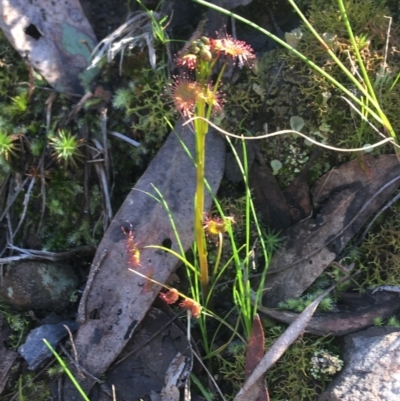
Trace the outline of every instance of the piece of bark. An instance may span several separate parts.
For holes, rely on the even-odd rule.
[[[130,271],[130,267],[164,284],[179,263],[175,257],[164,251],[144,247],[148,245],[170,245],[171,249],[180,253],[178,245],[168,214],[161,203],[148,194],[158,197],[154,188],[161,192],[173,217],[184,249],[188,250],[193,240],[193,210],[196,176],[193,162],[187,155],[176,135],[178,134],[191,153],[195,153],[195,137],[189,125],[182,127],[180,121],[134,188],[127,197],[105,234],[98,248],[92,269],[98,268],[81,314],[77,319],[84,321],[77,333],[75,343],[81,365],[95,376],[100,377],[124,347],[145,315],[160,290],[159,286]],[[225,150],[225,144],[223,138],[211,131],[206,136],[206,179],[215,193],[223,174]],[[64,398],[70,401],[80,401],[80,395],[72,384],[67,381],[64,387]],[[91,389],[94,380],[87,378],[80,381],[86,394]],[[136,262],[132,250],[133,245],[141,250],[140,267]],[[205,204],[207,210],[211,205],[211,196],[207,194]],[[104,254],[106,249],[108,252],[101,265],[97,267],[97,262]],[[132,236],[123,233],[122,226],[128,232],[132,227]]]
[[[181,371],[178,380],[167,381],[172,391],[177,390],[178,394],[182,392],[186,379],[192,368],[192,352],[190,344],[184,332],[177,325],[179,319],[173,320],[157,308],[152,307],[114,364],[106,373],[104,383],[107,387],[115,386],[117,400],[134,401],[142,399],[152,399],[153,394],[160,395],[165,385],[165,378],[173,360],[179,354],[187,370]],[[90,400],[95,401],[100,386],[96,384],[90,394]]]
[[[264,304],[269,307],[274,307],[289,298],[295,298],[301,295],[339,254],[372,214],[378,210],[387,199],[400,184],[400,165],[396,155],[382,155],[376,158],[367,155],[362,165],[358,160],[354,160],[328,172],[317,182],[312,191],[314,202],[314,209],[319,211],[316,217],[305,220],[290,228],[286,233],[286,238],[284,246],[273,258],[266,277]]]

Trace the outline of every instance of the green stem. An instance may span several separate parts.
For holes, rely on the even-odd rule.
[[[223,234],[221,233],[219,233],[218,244],[217,256],[214,267],[212,279],[212,283],[214,283],[216,278],[219,267],[220,262],[222,253],[223,241]]]
[[[196,184],[195,207],[194,226],[195,224],[195,239],[199,258],[200,276],[200,280],[202,287],[204,301],[207,301],[209,289],[208,266],[206,242],[203,224],[204,204],[205,188],[204,182],[205,156],[205,140],[208,129],[208,124],[203,120],[199,119],[195,121],[196,149]],[[205,102],[201,101],[197,106],[196,115],[204,117],[205,115]]]
[[[383,126],[387,129],[391,136],[397,141],[396,135],[393,128],[390,123],[385,114],[382,110],[376,97],[374,89],[367,72],[359,50],[347,15],[346,9],[343,3],[343,0],[338,0],[338,3],[341,14],[349,36],[360,68],[362,73],[364,83],[366,84],[369,94],[373,102],[373,104],[383,122]]]

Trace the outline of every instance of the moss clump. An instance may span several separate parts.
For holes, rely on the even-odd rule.
[[[161,146],[170,129],[167,120],[173,124],[176,118],[176,114],[167,95],[163,96],[168,80],[165,72],[165,68],[160,67],[154,70],[148,65],[139,70],[134,70],[130,79],[126,86],[116,90],[112,103],[115,110],[121,110],[124,114],[122,119],[130,124],[130,136],[141,143],[140,148],[131,148],[131,156],[136,165],[141,165],[146,158],[153,155]]]
[[[382,285],[391,285],[396,286],[400,285],[400,206],[397,205],[392,207],[391,212],[392,216],[389,218],[380,217],[361,244],[351,256],[352,260],[360,271],[360,274],[355,278],[359,289],[364,290],[367,288],[375,288]]]

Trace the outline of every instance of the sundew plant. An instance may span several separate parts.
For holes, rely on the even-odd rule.
[[[226,67],[229,62],[236,62],[241,68],[245,63],[250,64],[255,57],[251,47],[242,41],[236,40],[227,34],[221,38],[215,39],[204,36],[190,41],[178,55],[177,64],[187,70],[178,77],[174,77],[174,82],[171,86],[171,94],[175,107],[181,112],[183,116],[192,120],[196,141],[196,156],[195,160],[196,170],[196,187],[194,225],[195,229],[195,240],[199,259],[200,279],[202,287],[204,300],[206,304],[209,290],[209,278],[205,232],[204,227],[204,211],[205,179],[204,175],[205,159],[205,139],[209,129],[209,120],[213,114],[221,113],[223,108],[223,96],[218,90]],[[215,82],[212,81],[212,75],[219,62],[222,63]],[[220,230],[226,230],[223,223]]]

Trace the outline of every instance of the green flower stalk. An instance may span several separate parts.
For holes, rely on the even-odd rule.
[[[206,241],[203,221],[205,188],[204,178],[205,160],[205,139],[209,129],[208,121],[213,114],[222,112],[223,98],[218,89],[227,64],[230,60],[237,63],[239,67],[254,59],[253,49],[244,42],[236,40],[226,34],[223,38],[213,39],[203,36],[188,43],[178,55],[177,65],[187,69],[188,73],[178,77],[174,77],[171,93],[176,108],[185,118],[193,118],[193,126],[196,137],[196,155],[195,159],[196,171],[196,187],[194,219],[195,237],[199,261],[200,279],[205,305],[208,303],[209,283],[209,278]],[[222,66],[218,73],[216,81],[212,84],[212,76],[218,60],[222,61]]]

